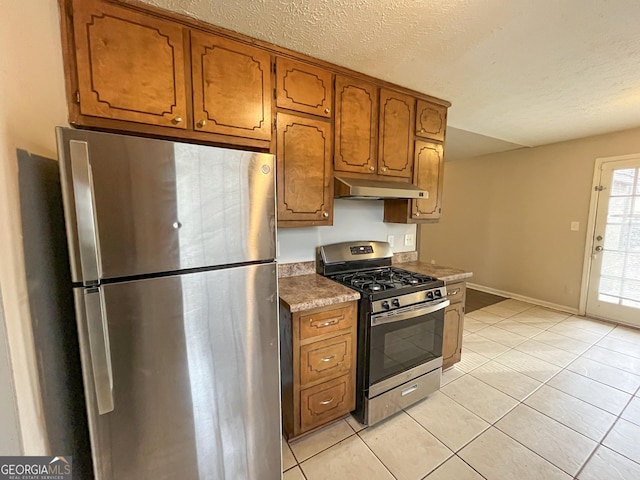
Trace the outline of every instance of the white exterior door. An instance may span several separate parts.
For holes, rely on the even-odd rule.
[[[591,265],[589,276],[586,310],[587,315],[603,318],[618,322],[640,326],[640,156],[621,160],[603,161],[600,166],[600,181],[597,190],[597,205],[594,231],[589,243],[591,250]]]

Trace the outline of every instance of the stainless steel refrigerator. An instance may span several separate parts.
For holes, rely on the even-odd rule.
[[[66,223],[85,392],[95,476],[99,480],[281,479],[281,452],[277,273],[275,259],[275,226],[274,159],[272,155],[111,134],[58,128],[57,133]]]

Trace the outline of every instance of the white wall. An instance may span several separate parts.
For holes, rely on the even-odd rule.
[[[474,272],[472,283],[578,310],[584,255],[588,233],[586,231],[595,158],[640,153],[640,128],[624,131],[554,144],[447,162],[445,166],[445,175],[442,219],[439,223],[420,226],[420,260],[468,269]],[[580,231],[570,231],[571,221],[580,221]]]
[[[18,190],[18,171],[16,149],[20,148],[50,158],[57,158],[55,142],[54,126],[67,124],[67,115],[58,10],[56,0],[1,0],[0,5],[0,226],[0,285],[3,296],[5,328],[0,329],[0,343],[8,342],[17,409],[23,445],[16,445],[21,453],[32,455],[48,454],[42,411],[27,294],[23,255]]]
[[[380,200],[358,200],[336,199],[334,206],[334,225],[329,227],[278,228],[278,262],[283,263],[289,263],[315,260],[316,247],[321,245],[354,240],[359,241],[368,240],[387,241],[388,235],[393,235],[395,239],[393,249],[394,253],[416,250],[416,225],[383,223],[383,208],[384,202]],[[404,245],[404,234],[413,234],[414,243],[408,246]]]

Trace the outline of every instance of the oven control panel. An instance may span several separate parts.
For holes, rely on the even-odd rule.
[[[443,286],[436,288],[415,292],[372,302],[372,313],[377,313],[392,310],[419,303],[425,303],[436,302],[446,298],[446,288]]]
[[[349,247],[350,249],[351,255],[358,255],[373,254],[374,250],[372,245],[362,245],[360,246],[353,246]]]

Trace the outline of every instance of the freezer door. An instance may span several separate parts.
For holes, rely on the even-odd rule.
[[[98,280],[195,268],[275,259],[275,223],[274,164],[273,155],[103,133],[57,128],[65,212],[71,255],[73,281],[88,285],[95,284]]]
[[[281,473],[280,394],[276,268],[273,263],[108,284],[94,289],[75,289],[83,369],[95,473],[98,480],[195,480],[232,480],[245,479],[280,480]]]

